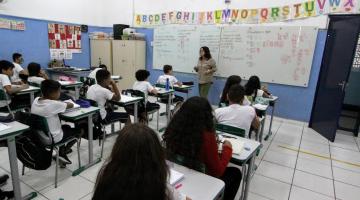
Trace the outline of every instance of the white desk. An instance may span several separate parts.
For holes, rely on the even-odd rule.
[[[134,122],[137,123],[138,121],[138,103],[143,100],[143,97],[134,97],[123,95],[121,95],[121,97],[120,101],[110,101],[116,105],[124,107],[125,106],[134,104]]]
[[[21,195],[21,190],[20,186],[18,169],[17,158],[16,148],[15,137],[22,134],[25,131],[29,129],[29,126],[23,124],[15,121],[14,122],[6,123],[2,123],[4,124],[10,127],[10,128],[0,131],[0,141],[3,140],[7,140],[8,149],[10,166],[11,171],[11,175],[13,187],[15,198],[16,200],[20,200],[23,199]],[[27,195],[26,199],[31,198],[34,194],[36,197],[36,193],[31,193],[33,194]]]
[[[261,144],[262,143],[263,137],[264,129],[266,118],[266,112],[269,106],[267,105],[256,104],[252,106],[254,107],[254,108],[259,111],[263,113],[262,115],[263,115],[261,119],[260,117],[261,126],[259,134],[257,134],[257,142],[258,140]]]
[[[80,89],[83,84],[82,82],[77,81],[73,82],[75,81],[59,81],[59,84],[60,82],[62,88],[66,89],[73,88],[75,89],[75,99],[79,99],[80,93]]]
[[[90,167],[96,164],[101,161],[101,158],[99,158],[94,161],[93,156],[93,116],[98,110],[99,112],[99,108],[95,107],[91,107],[87,108],[81,108],[78,110],[73,111],[65,113],[60,115],[61,120],[67,121],[70,122],[75,123],[80,120],[86,118],[88,119],[88,141],[89,147],[88,145],[89,153],[89,163],[85,166],[83,166],[73,172],[73,176],[80,174],[81,172]]]
[[[255,160],[257,151],[263,146],[259,142],[245,138],[240,137],[233,135],[225,133],[221,135],[226,135],[237,138],[237,139],[245,142],[244,148],[241,154],[239,155],[233,154],[232,157],[231,162],[237,165],[242,166],[243,172],[247,171],[243,179],[243,183],[242,187],[240,200],[247,200],[249,189],[250,184],[252,176],[254,165]],[[249,164],[248,168],[246,171],[246,166],[247,162]]]
[[[30,94],[30,105],[32,105],[32,103],[34,100],[35,94],[36,92],[40,92],[40,88],[38,87],[33,86],[29,86],[29,88],[22,90],[16,93],[15,95],[19,95]]]
[[[267,99],[269,99],[269,104],[272,108],[270,122],[268,133],[265,137],[265,140],[269,140],[268,139],[272,134],[272,125],[274,113],[276,101],[278,100],[278,97],[276,96],[270,96],[272,97]]]
[[[218,199],[223,196],[224,189],[225,185],[223,181],[219,179],[209,176],[205,174],[188,168],[174,163],[172,168],[179,172],[184,174],[184,178],[175,185],[181,184],[182,186],[178,188],[179,192],[185,195],[193,200],[207,200]]]
[[[155,87],[156,88],[158,92],[157,96],[160,97],[162,97],[167,96],[168,98],[168,103],[166,105],[167,122],[167,125],[170,121],[171,116],[170,114],[170,110],[172,98],[171,98],[173,93],[176,91],[172,89],[167,90],[163,88]]]

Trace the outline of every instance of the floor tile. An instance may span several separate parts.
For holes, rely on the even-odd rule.
[[[292,186],[291,191],[290,197],[289,200],[334,200],[334,198],[311,191],[306,189],[295,186]]]
[[[294,146],[279,142],[275,141],[273,141],[270,145],[268,149],[268,150],[276,152],[280,152],[296,156],[298,155],[297,149],[298,151],[299,147]]]
[[[278,164],[284,166],[292,168],[295,168],[296,160],[297,159],[296,155],[292,154],[293,153],[278,152],[270,150],[268,150],[265,155],[263,159],[263,160]]]
[[[359,200],[360,194],[360,188],[355,186],[350,185],[336,181],[335,182],[335,189],[336,197],[337,199],[346,200]]]
[[[360,187],[360,173],[353,172],[348,170],[340,169],[342,168],[333,167],[334,179],[337,181],[342,182],[348,184],[354,185]]]
[[[310,174],[296,170],[294,178],[293,185],[297,186],[314,191],[315,192],[323,194],[329,196],[334,197],[334,192],[333,181],[330,179],[325,178],[318,176]]]
[[[81,198],[80,200],[92,200],[93,193],[91,193]]]
[[[334,142],[330,142],[330,145],[342,148],[359,152],[359,149],[355,139],[351,136],[347,136],[342,134],[337,134]]]
[[[305,140],[316,143],[329,144],[329,141],[324,137],[314,130],[310,128],[306,127],[305,127],[303,132],[302,139]]]
[[[320,163],[314,162],[314,161],[302,158],[298,158],[296,165],[296,169],[310,173],[316,175],[331,179],[333,179],[332,170],[330,165],[325,165]]]
[[[89,168],[80,174],[80,176],[85,178],[90,181],[94,183],[96,182],[96,180],[99,170],[100,170],[104,163],[104,161],[101,161],[103,162],[98,163],[90,168]]]
[[[256,172],[258,174],[271,178],[281,181],[285,182],[286,183],[291,184],[294,172],[294,169],[282,166],[265,161],[262,161]]]
[[[330,147],[331,151],[331,154],[333,161],[332,160],[333,166],[349,170],[360,173],[360,169],[359,167],[347,164],[346,162],[353,163],[353,164],[360,165],[360,152],[357,152],[340,148],[336,147]]]
[[[249,192],[248,196],[248,200],[271,200],[267,198],[258,194],[257,194],[250,192]]]
[[[323,156],[330,156],[329,145],[325,144],[315,143],[307,141],[302,141],[300,146],[300,150],[303,151],[309,152],[310,153],[317,154]]]
[[[250,192],[252,192],[268,198],[270,199],[279,200],[287,200],[289,195],[290,189],[290,185],[276,180],[259,175],[255,174],[251,182],[250,188]]]
[[[310,160],[317,163],[329,166],[331,166],[331,161],[330,156],[326,156],[324,155],[320,156],[312,154],[308,154],[308,152],[300,152],[298,157],[301,158],[305,159]]]
[[[273,140],[273,141],[282,143],[292,146],[298,147],[300,143],[300,137],[295,137],[291,135],[283,134],[276,134],[276,135]]]

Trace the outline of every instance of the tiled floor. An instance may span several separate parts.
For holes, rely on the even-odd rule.
[[[336,142],[331,144],[316,132],[308,128],[304,123],[285,119],[275,118],[273,125],[273,134],[268,141],[264,141],[264,146],[256,161],[258,168],[252,180],[248,200],[360,200],[360,139],[341,133],[337,135]],[[72,178],[71,173],[76,169],[77,165],[76,161],[77,156],[74,152],[70,157],[75,163],[67,168],[59,170],[59,184],[58,188],[54,189],[54,166],[44,171],[36,171],[27,169],[25,175],[20,177],[23,195],[36,190],[38,197],[34,199],[42,200],[46,199],[57,200],[61,198],[68,200],[90,200],[98,171],[104,162],[100,163],[87,170],[78,176]],[[0,174],[9,173],[10,169],[8,162],[8,155],[7,148],[0,148]],[[81,151],[82,163],[87,163],[87,141],[83,140],[81,146]],[[105,155],[109,155],[116,136],[113,136],[106,140]],[[100,152],[100,148],[95,141],[94,146],[95,156],[99,156]],[[160,128],[165,124],[165,117],[160,117]],[[10,182],[2,189],[11,189],[11,182]],[[151,127],[156,127],[155,118],[150,124]],[[268,124],[266,124],[265,131],[267,132]]]

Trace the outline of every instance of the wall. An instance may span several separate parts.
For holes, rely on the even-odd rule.
[[[360,106],[360,70],[357,70],[353,68],[350,74],[347,87],[345,91],[344,103],[346,104]]]
[[[27,66],[28,63],[34,61],[40,63],[43,67],[47,67],[50,57],[48,42],[48,37],[47,33],[48,31],[47,24],[51,21],[38,20],[0,15],[2,17],[9,19],[25,20],[26,26],[26,31],[17,31],[4,29],[0,29],[0,59],[12,60],[12,53],[17,52],[23,54],[25,61],[23,66]],[[79,67],[85,68],[89,68],[90,64],[90,60],[89,41],[88,33],[82,33],[82,53],[77,54],[73,54],[73,60],[67,60],[66,64]],[[90,26],[89,28],[89,32],[97,31],[112,32],[112,28],[105,28]]]
[[[223,0],[164,0],[135,0],[134,9],[136,14],[147,14],[178,10],[183,11],[205,11],[218,9],[231,8],[259,8],[276,6],[293,4],[301,2],[305,2],[307,0],[232,0],[230,5],[226,5]],[[316,26],[320,28],[326,28],[327,24],[327,16],[321,16],[317,17],[311,18],[306,19],[283,23],[284,22],[278,23],[265,24],[268,25],[279,25],[312,26]]]
[[[304,121],[309,121],[318,78],[326,37],[326,31],[320,30],[318,34],[316,47],[314,55],[309,84],[308,88],[290,86],[275,84],[269,84],[269,89],[274,95],[279,96],[279,98],[275,112],[275,116]],[[155,83],[158,76],[162,74],[162,70],[157,70],[152,68],[153,58],[153,53],[151,45],[151,41],[153,40],[153,29],[138,29],[138,32],[146,33],[147,48],[146,63],[146,67],[151,73],[150,82]],[[209,99],[213,105],[218,105],[219,97],[225,83],[225,78],[216,78],[209,94]],[[190,96],[198,95],[197,78],[195,74],[175,73],[178,79],[182,81],[195,81],[195,86]]]

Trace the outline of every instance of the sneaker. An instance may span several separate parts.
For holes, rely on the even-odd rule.
[[[0,186],[5,185],[3,184],[7,184],[6,183],[9,178],[9,176],[7,175],[2,175],[4,176],[0,176]]]
[[[70,160],[65,153],[65,155],[61,155],[60,153],[59,157],[59,161],[60,159],[63,163],[68,164],[72,164],[71,160]]]

